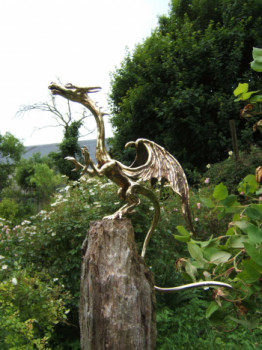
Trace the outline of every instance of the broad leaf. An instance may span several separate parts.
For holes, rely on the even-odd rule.
[[[188,245],[188,250],[191,256],[191,257],[200,262],[208,262],[204,259],[203,254],[203,253],[200,247],[197,244],[191,243],[186,244]]]
[[[262,95],[254,95],[256,96],[252,96],[252,98],[250,100],[251,103],[257,103],[262,101]]]
[[[260,228],[253,224],[247,221],[243,220],[241,221],[236,221],[234,224],[238,227],[245,233],[247,234],[249,239],[251,243],[256,244],[258,244],[262,242],[262,231]]]
[[[260,266],[257,264],[252,260],[244,260],[243,263],[242,262],[244,268],[242,272],[239,273],[237,277],[238,279],[242,279],[245,283],[252,283],[256,282],[260,278],[262,271],[262,266]]]
[[[180,235],[188,237],[190,237],[190,233],[183,227],[185,226],[176,226],[176,228],[180,234]]]
[[[226,198],[228,195],[228,191],[226,186],[222,183],[220,183],[220,184],[216,186],[213,193],[213,197],[218,200],[222,200]]]
[[[213,199],[207,198],[200,198],[200,202],[205,206],[209,208],[214,208],[215,206],[215,205],[212,200]]]
[[[251,331],[258,326],[259,322],[259,320],[257,319],[248,320],[246,319],[238,319],[231,316],[229,316],[230,319],[238,324],[241,324],[246,330]]]
[[[237,96],[244,93],[248,92],[248,87],[250,86],[246,83],[239,83],[237,88],[233,91],[235,97],[236,96]]]
[[[187,243],[185,242],[189,242],[191,238],[187,236],[174,235],[174,238],[179,241],[182,242]]]
[[[249,243],[245,243],[244,245],[247,253],[255,263],[256,263],[260,266],[262,266],[262,247],[257,248],[251,244]]]
[[[251,220],[255,221],[259,221],[261,224],[262,218],[262,206],[260,205],[252,205],[248,207],[247,207],[245,211],[245,213]]]
[[[239,249],[244,248],[244,242],[245,244],[248,240],[248,237],[246,236],[242,236],[232,235],[234,236],[230,236],[226,244],[227,249],[228,248],[232,248]]]
[[[253,59],[256,60],[254,59],[258,59],[262,58],[262,49],[260,48],[253,47],[252,54]]]
[[[262,72],[262,63],[258,62],[256,60],[251,62],[251,67],[254,71],[261,72]]]
[[[231,255],[231,254],[225,251],[217,251],[219,252],[215,252],[210,258],[210,262],[211,262],[217,265],[223,263],[227,262],[230,259]]]

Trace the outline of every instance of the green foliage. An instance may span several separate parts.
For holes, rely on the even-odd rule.
[[[208,169],[203,176],[205,178],[209,178],[212,184],[218,184],[222,181],[226,186],[230,193],[236,191],[237,186],[244,177],[249,174],[254,174],[258,164],[262,164],[262,152],[260,148],[256,147],[251,147],[250,151],[246,152],[240,152],[238,161],[236,161],[233,152],[229,152],[228,158],[221,162],[213,164],[208,164]]]
[[[2,198],[2,202],[0,204],[0,215],[5,218],[11,221],[14,225],[20,223],[18,222],[35,213],[49,201],[50,197],[57,187],[62,184],[62,179],[60,175],[55,173],[52,167],[52,163],[50,159],[46,157],[41,157],[40,154],[35,154],[30,159],[21,159],[15,166],[15,174],[9,182],[9,186],[7,186],[3,189],[1,194]]]
[[[244,101],[249,102],[244,108],[240,110],[240,117],[253,122],[253,131],[255,136],[257,130],[259,134],[260,132],[259,138],[261,138],[262,130],[262,121],[257,116],[262,114],[261,108],[262,106],[261,101],[262,103],[262,95],[256,93],[260,93],[260,90],[252,91],[248,91],[249,87],[249,83],[239,83],[237,88],[233,92],[236,97],[235,101]],[[262,72],[262,49],[257,48],[253,47],[252,55],[254,60],[251,63],[251,67],[254,71],[258,72]]]
[[[262,49],[254,47],[252,52],[253,60],[251,63],[251,67],[254,71],[261,72],[262,72]]]
[[[235,289],[229,290],[217,289],[213,294],[214,299],[207,309],[206,316],[221,327],[227,327],[227,323],[232,321],[250,331],[258,326],[260,317],[256,310],[261,300],[260,289],[262,270],[262,232],[261,228],[262,218],[261,190],[253,175],[247,175],[239,185],[238,190],[241,195],[229,194],[225,185],[221,183],[215,186],[210,197],[205,197],[199,191],[198,216],[198,224],[197,231],[202,239],[198,241],[198,237],[192,237],[189,232],[179,226],[177,228],[178,234],[173,235],[178,240],[186,243],[189,254],[189,258],[183,260],[181,267],[185,276],[194,280],[215,280],[224,281],[232,285]],[[224,221],[228,223],[225,227],[225,231],[216,231],[211,229],[207,239],[203,239],[203,230],[206,229],[205,221],[208,217],[209,223],[214,215],[220,223]],[[233,311],[235,316],[231,315]]]
[[[168,307],[158,304],[157,313],[157,326],[158,332],[157,345],[157,349],[162,350],[182,350],[180,349],[193,350],[199,349],[206,350],[235,350],[239,349],[246,350],[253,350],[258,349],[261,342],[260,330],[246,331],[242,328],[236,328],[232,322],[229,332],[224,332],[214,328],[212,323],[205,317],[205,311],[208,307],[208,303],[206,294],[210,295],[209,291],[193,291],[184,293],[177,298],[176,304],[172,307]]]
[[[24,147],[22,143],[10,133],[6,133],[4,136],[0,135],[0,161],[1,159],[0,166],[0,190],[1,190],[6,186],[8,185],[10,176],[14,171],[15,167],[15,163],[19,161],[24,150]]]
[[[59,322],[63,322],[66,318],[65,301],[69,296],[58,283],[42,270],[38,272],[32,266],[25,261],[21,262],[21,256],[18,249],[21,237],[18,236],[19,226],[12,229],[1,221],[0,242],[1,240],[0,249],[0,346],[2,350],[17,349],[50,349],[48,346],[48,341],[54,330],[55,325]]]
[[[0,203],[0,216],[13,223],[17,223],[17,218],[18,220],[20,216],[19,213],[19,206],[14,199],[4,198]]]
[[[111,120],[115,130],[115,135],[111,142],[113,152],[118,158],[130,161],[130,153],[126,151],[123,154],[124,144],[128,141],[143,137],[153,140],[162,145],[177,157],[185,169],[196,169],[202,170],[207,163],[213,163],[225,159],[231,147],[231,139],[228,120],[235,117],[241,146],[246,149],[246,140],[254,144],[252,133],[242,121],[237,119],[239,112],[232,95],[232,87],[243,78],[252,80],[252,86],[257,84],[258,78],[256,72],[250,72],[249,65],[251,48],[261,42],[262,2],[254,0],[228,1],[221,0],[211,1],[172,1],[172,6],[169,16],[160,18],[159,27],[141,44],[137,45],[132,55],[128,54],[121,66],[112,76],[112,90],[111,95],[113,115]]]
[[[81,152],[80,148],[78,144],[79,130],[82,124],[82,121],[74,121],[65,126],[64,133],[64,137],[59,147],[61,152],[51,154],[51,158],[52,157],[60,173],[67,176],[72,180],[76,180],[79,176],[79,172],[71,172],[74,168],[73,164],[64,159],[65,157],[70,156],[77,158],[81,157]]]
[[[26,271],[19,270],[14,273],[14,277],[0,283],[0,341],[1,349],[5,350],[16,349],[50,349],[48,346],[48,341],[53,331],[55,324],[66,319],[65,311],[62,292],[60,287],[56,286],[51,282],[49,277],[42,274],[34,277],[28,275]]]

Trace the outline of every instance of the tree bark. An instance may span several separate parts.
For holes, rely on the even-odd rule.
[[[155,298],[153,278],[151,273],[145,265],[142,258],[138,254],[134,238],[134,232],[130,219],[105,219],[91,223],[90,228],[82,248],[83,255],[80,292],[80,308],[79,312],[81,336],[81,350],[134,350],[151,350],[156,348]]]

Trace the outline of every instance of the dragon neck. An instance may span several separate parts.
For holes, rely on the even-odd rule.
[[[97,126],[97,133],[96,152],[96,159],[99,167],[101,166],[111,159],[106,149],[105,142],[105,131],[103,119],[103,115],[102,115],[95,117],[95,118]]]
[[[104,114],[89,97],[85,102],[84,104],[92,113],[95,118],[95,119],[97,126],[97,132],[96,153],[96,158],[98,166],[99,167],[100,167],[107,162],[111,160],[111,158],[106,149],[105,142],[105,130],[103,118]]]

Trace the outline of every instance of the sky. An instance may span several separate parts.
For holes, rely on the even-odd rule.
[[[110,112],[108,105],[108,95],[110,91],[110,74],[119,68],[128,50],[132,53],[136,44],[142,43],[158,25],[158,15],[168,14],[170,0],[22,0],[0,0],[0,135],[9,132],[22,141],[25,146],[61,142],[63,135],[63,127],[46,127],[57,124],[48,112],[34,111],[16,115],[21,106],[50,101],[50,97],[48,87],[50,83],[60,81],[64,84],[71,83],[80,86],[102,86],[102,91],[91,96],[105,112]],[[88,133],[95,128],[93,118],[86,118],[85,129],[81,130],[82,139],[95,139],[96,133]],[[109,118],[105,116],[106,132],[106,137],[112,136],[112,129],[109,123]],[[61,97],[56,97],[59,108],[62,112],[66,111],[65,103]]]

